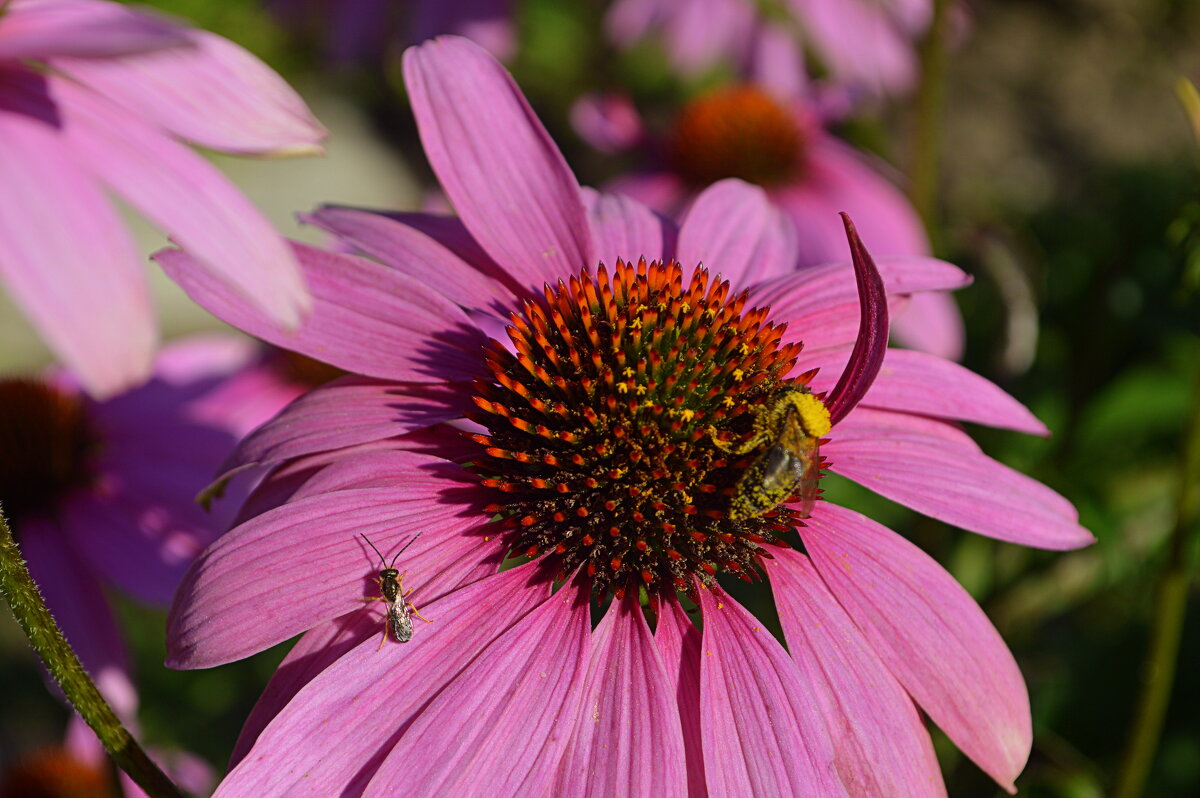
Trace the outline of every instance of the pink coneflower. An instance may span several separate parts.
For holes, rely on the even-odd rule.
[[[196,266],[249,298],[279,324],[295,326],[309,303],[295,260],[267,219],[214,166],[179,142],[185,140],[211,149],[240,154],[318,153],[325,132],[301,100],[278,75],[241,48],[224,39],[102,0],[0,0],[0,211],[0,279],[49,344],[94,396],[109,396],[146,378],[153,355],[156,325],[138,251],[105,191],[118,195],[196,255]]]
[[[660,212],[677,215],[703,188],[723,178],[737,178],[762,186],[796,228],[793,250],[797,269],[824,264],[844,258],[844,235],[837,213],[845,210],[856,220],[862,235],[877,255],[929,255],[930,245],[923,226],[911,203],[881,171],[879,164],[827,132],[810,96],[804,90],[785,95],[761,85],[735,84],[708,91],[682,107],[670,127],[656,140],[647,133],[638,143],[646,151],[648,164],[641,170],[615,179],[608,187],[612,192],[630,195]],[[893,329],[902,344],[950,359],[961,357],[965,337],[961,317],[951,297],[944,293],[924,293],[914,298],[911,309],[897,315]],[[594,130],[580,129],[587,139],[607,148],[613,140],[635,141],[628,131],[644,129],[632,104],[606,97],[605,111],[584,112],[603,102],[590,97],[576,107],[576,123],[595,122]]]
[[[953,289],[967,282],[960,270],[929,258],[872,260],[851,232],[853,262],[796,272],[785,258],[790,239],[761,190],[736,180],[719,183],[701,195],[677,228],[633,200],[583,190],[505,70],[475,44],[448,36],[407,51],[404,73],[427,155],[460,219],[325,208],[310,218],[373,259],[297,247],[316,301],[308,322],[294,335],[275,333],[252,307],[189,268],[191,256],[176,250],[156,256],[202,305],[236,326],[358,374],[310,392],[248,438],[227,466],[273,465],[236,527],[202,553],[181,585],[169,621],[169,666],[209,667],[243,657],[302,633],[247,723],[219,795],[939,795],[945,792],[918,705],[997,782],[1010,789],[1031,747],[1029,706],[1022,678],[1002,640],[963,589],[916,547],[864,517],[815,498],[816,469],[823,466],[926,514],[1000,539],[1057,550],[1092,541],[1063,497],[986,457],[953,421],[959,419],[1044,434],[1042,425],[1000,389],[947,360],[885,347],[888,306],[916,292]],[[411,542],[396,566],[422,615],[411,642],[380,645],[379,561],[362,534],[388,555]],[[788,646],[722,589],[718,576],[757,580],[769,576]],[[783,462],[798,482],[765,476]],[[499,572],[506,555],[531,561]],[[696,604],[701,630],[684,608]]]
[[[164,347],[148,384],[107,401],[90,400],[67,374],[38,379],[0,378],[0,502],[45,599],[77,653],[119,712],[129,718],[137,701],[128,681],[124,646],[104,593],[109,585],[140,601],[166,606],[190,561],[231,521],[229,514],[206,514],[193,498],[241,437],[297,395],[299,390],[257,363],[258,347],[230,337],[201,337]]]
[[[929,26],[932,16],[931,0],[787,0],[781,7],[783,20],[766,18],[753,0],[615,0],[604,21],[610,40],[623,47],[657,33],[674,68],[687,75],[700,72],[724,62],[745,71],[769,74],[802,66],[804,58],[798,54],[801,40],[828,72],[833,83],[859,95],[879,96],[909,90],[916,81],[919,66],[914,46]]]

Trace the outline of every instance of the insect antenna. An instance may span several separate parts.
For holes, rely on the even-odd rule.
[[[395,562],[396,562],[401,554],[422,534],[423,530],[414,535],[395,555],[389,568],[394,567]]]
[[[367,542],[380,558],[381,565],[385,565],[386,561],[383,555],[379,551],[377,547],[367,538],[365,534],[359,535]]]

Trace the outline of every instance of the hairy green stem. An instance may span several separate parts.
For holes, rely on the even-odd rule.
[[[948,26],[948,0],[934,0],[933,14],[930,26],[920,47],[921,78],[916,99],[916,112],[911,169],[910,196],[931,237],[936,234],[936,203],[940,146],[940,127],[946,75]]]
[[[73,706],[94,731],[113,760],[152,798],[183,798],[183,794],[144,752],[97,689],[54,620],[28,570],[7,522],[0,513],[0,591],[32,645]]]
[[[1143,680],[1134,720],[1111,798],[1137,798],[1142,795],[1155,758],[1173,685],[1191,578],[1188,556],[1192,538],[1200,525],[1200,378],[1197,378],[1196,402],[1184,433],[1180,465],[1180,482],[1175,525],[1172,529],[1156,591],[1150,649],[1144,664]]]

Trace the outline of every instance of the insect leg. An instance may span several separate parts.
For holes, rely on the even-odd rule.
[[[428,623],[434,622],[430,620],[421,615],[415,605],[410,602],[407,606],[408,606],[413,615]]]

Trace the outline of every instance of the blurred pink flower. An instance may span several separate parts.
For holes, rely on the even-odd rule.
[[[807,94],[783,94],[749,84],[720,87],[699,96],[680,111],[671,130],[656,141],[645,133],[639,142],[652,160],[646,169],[612,180],[607,189],[636,198],[659,212],[676,215],[704,188],[717,180],[735,177],[763,186],[795,225],[797,264],[801,269],[843,259],[844,240],[837,212],[850,213],[875,254],[929,256],[930,246],[924,227],[908,199],[880,171],[886,167],[828,133]],[[910,308],[895,317],[893,329],[902,344],[950,359],[960,359],[965,341],[961,316],[952,298],[946,293],[926,293],[913,298]],[[576,108],[573,119],[584,138],[606,150],[616,140],[632,143],[639,141],[626,131],[642,129],[633,105],[608,96],[603,115]],[[598,98],[584,98],[580,105],[595,104]]]
[[[324,39],[329,57],[342,63],[379,61],[392,46],[410,44],[441,34],[458,34],[471,39],[487,49],[498,58],[507,59],[516,52],[515,23],[512,17],[512,0],[413,0],[400,4],[393,0],[264,0],[284,26]]]
[[[101,586],[112,585],[139,601],[166,606],[190,561],[232,520],[230,512],[207,514],[194,499],[241,437],[297,396],[301,389],[261,363],[258,345],[239,339],[212,336],[170,344],[159,354],[152,379],[142,387],[105,401],[90,400],[67,374],[41,379],[0,378],[0,503],[14,530],[32,574],[61,627],[106,696],[125,717],[132,717],[137,698],[129,681],[124,646]]]
[[[854,94],[875,97],[907,91],[915,84],[919,69],[915,45],[931,23],[932,0],[786,0],[782,5],[786,23],[763,16],[755,0],[615,0],[604,21],[609,38],[619,46],[628,46],[654,33],[660,36],[673,67],[683,74],[696,74],[723,62],[734,66],[748,76],[778,74],[781,67],[802,73],[804,61],[794,27],[829,73],[832,83]]]
[[[225,39],[103,0],[0,0],[0,175],[0,277],[20,308],[93,396],[109,396],[147,377],[156,340],[156,324],[138,252],[105,191],[114,192],[197,256],[195,265],[255,302],[278,324],[295,327],[310,302],[294,259],[268,220],[209,161],[180,144],[180,139],[219,151],[241,154],[318,153],[325,132],[301,100],[276,73],[241,48]]]
[[[459,218],[324,207],[307,217],[369,258],[296,245],[316,303],[307,323],[292,335],[271,330],[261,313],[192,266],[189,253],[168,250],[156,256],[199,303],[233,325],[354,373],[302,397],[244,441],[225,468],[271,467],[234,528],[202,553],[180,587],[168,624],[168,665],[185,668],[218,666],[305,633],[290,651],[247,722],[218,796],[297,794],[391,796],[777,795],[940,796],[945,791],[919,705],[971,759],[1010,790],[1032,743],[1028,699],[1017,664],[978,606],[930,557],[888,529],[829,502],[790,502],[753,517],[733,517],[732,495],[754,459],[715,445],[717,435],[745,436],[781,388],[810,386],[803,427],[827,468],[922,513],[1004,541],[1067,550],[1093,541],[1064,497],[987,457],[957,426],[963,420],[1045,435],[1045,427],[1004,391],[948,360],[886,347],[887,317],[914,294],[960,288],[969,279],[952,265],[925,257],[872,259],[850,230],[853,261],[796,271],[794,230],[758,187],[728,179],[701,193],[677,227],[634,200],[583,189],[503,67],[466,39],[444,37],[406,52],[405,77],[425,151]],[[389,554],[412,541],[397,565],[425,617],[410,643],[379,645],[378,560],[360,534]],[[788,648],[712,578],[769,576]],[[704,629],[694,625],[676,595],[680,588],[697,603]],[[498,573],[506,554],[534,560]],[[644,589],[655,618],[653,632],[638,600]],[[614,597],[594,631],[590,613]]]

